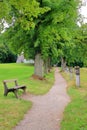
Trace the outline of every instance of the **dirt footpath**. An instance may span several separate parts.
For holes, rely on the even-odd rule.
[[[33,106],[30,111],[29,110],[27,114],[26,114],[24,118],[13,130],[60,130],[60,121],[62,120],[63,114],[64,109],[67,104],[69,103],[70,99],[67,94],[66,92],[66,88],[67,86],[66,82],[63,77],[59,74],[57,67],[55,70],[55,82],[52,88],[47,94],[43,96],[39,96],[25,95],[23,98],[27,100],[31,100],[33,102]]]

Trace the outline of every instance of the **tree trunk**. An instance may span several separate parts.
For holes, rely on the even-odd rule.
[[[46,60],[48,59],[44,60],[44,73],[47,74],[48,72],[48,60]]]
[[[48,71],[49,73],[52,67],[51,62],[50,56],[48,59]]]
[[[43,77],[44,76],[43,67],[43,61],[41,57],[41,54],[37,54],[35,57],[35,67],[34,74],[40,77]]]
[[[66,66],[66,62],[64,58],[62,56],[61,58],[61,65],[62,71],[65,71]]]
[[[50,62],[50,58],[46,58],[48,59],[44,60],[44,72],[46,75],[49,71],[50,72],[51,67]]]

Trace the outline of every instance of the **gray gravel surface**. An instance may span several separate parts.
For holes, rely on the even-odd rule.
[[[25,114],[24,119],[12,130],[60,130],[60,123],[63,117],[63,112],[65,107],[70,101],[70,99],[68,95],[67,94],[66,89],[67,85],[65,80],[64,79],[59,73],[58,68],[55,68],[55,82],[52,88],[46,95],[42,96],[35,96],[28,94],[24,95],[23,98],[27,100],[31,100],[33,102],[33,106],[32,106],[31,110],[30,110]]]

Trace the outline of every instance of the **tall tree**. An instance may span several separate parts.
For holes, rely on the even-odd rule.
[[[70,48],[72,45],[72,40],[74,36],[73,32],[77,26],[78,11],[77,8],[79,4],[79,1],[73,1],[75,0],[67,1],[65,0],[61,1],[63,0],[56,1],[58,0],[52,1],[54,0],[46,0],[42,2],[43,7],[44,5],[49,7],[52,9],[50,10],[40,18],[41,20],[39,21],[42,21],[41,24],[39,24],[37,36],[35,43],[35,47],[39,48],[40,51],[42,55],[45,60],[49,57],[52,57],[57,58],[60,53],[63,60],[65,58],[68,57],[66,54],[66,53]],[[67,48],[68,50],[64,49]]]
[[[75,52],[74,52],[76,56],[76,60],[75,58],[76,61],[80,61],[84,63],[84,65],[86,65],[87,67],[87,23],[84,24],[84,23],[78,28],[77,33],[75,37]]]
[[[73,0],[69,1],[63,0],[37,0],[37,3],[35,0],[31,1],[29,0],[25,1],[23,0],[15,1],[9,0],[8,5],[10,6],[10,10],[8,10],[12,17],[14,22],[13,21],[13,26],[11,27],[11,31],[13,31],[12,42],[14,42],[18,40],[17,44],[15,44],[13,45],[19,48],[24,47],[28,50],[28,48],[32,50],[32,54],[33,54],[35,58],[37,54],[40,54],[42,58],[43,58],[45,62],[46,64],[49,58],[57,58],[60,53],[62,57],[65,57],[64,48],[65,46],[69,47],[73,37],[73,30],[75,29],[77,21],[77,8],[79,4],[79,0]],[[46,66],[50,66],[45,64],[45,68],[47,68]],[[39,74],[37,73],[36,73],[37,75]],[[25,39],[24,37],[25,35]]]

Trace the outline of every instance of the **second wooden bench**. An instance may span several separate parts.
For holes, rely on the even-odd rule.
[[[15,95],[17,99],[18,97],[18,90],[21,89],[22,89],[25,94],[26,88],[26,86],[25,85],[19,86],[17,80],[18,79],[13,79],[11,80],[5,80],[3,81],[4,87],[4,96],[7,96],[9,92],[13,92]],[[13,87],[9,87],[7,84],[9,83],[7,82],[14,82],[14,86]]]

